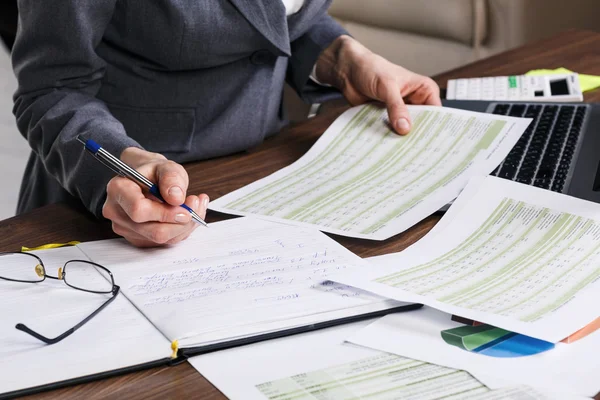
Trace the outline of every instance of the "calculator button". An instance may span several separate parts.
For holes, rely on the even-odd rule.
[[[508,97],[508,86],[507,81],[508,77],[503,76],[505,77],[496,77],[495,80],[495,100],[506,100]]]
[[[482,100],[494,100],[495,98],[494,93],[495,95],[495,78],[491,77],[493,78],[484,78],[482,81],[482,91],[481,96]]]
[[[469,83],[467,79],[460,79],[456,81],[456,94],[455,98],[458,99],[467,99],[468,97]]]
[[[480,78],[474,78],[469,80],[468,91],[468,99],[471,100],[480,100],[481,98],[481,93],[482,79]]]

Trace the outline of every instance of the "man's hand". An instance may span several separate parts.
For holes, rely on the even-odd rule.
[[[137,247],[149,247],[167,244],[174,244],[187,238],[197,226],[189,212],[178,205],[185,203],[204,219],[209,200],[206,194],[185,196],[188,186],[188,175],[182,166],[174,162],[168,160],[162,155],[131,147],[124,150],[121,155],[121,160],[125,162],[152,181],[158,184],[160,192],[166,203],[158,202],[145,192],[135,183],[127,178],[115,177],[107,184],[107,199],[103,207],[103,216],[112,221],[113,231]]]
[[[387,107],[390,123],[398,134],[407,134],[411,128],[410,116],[404,101],[412,104],[441,105],[438,85],[431,79],[412,72],[388,61],[382,57],[373,53],[351,37],[344,35],[335,40],[320,56],[316,65],[316,76],[319,81],[337,87],[344,95],[351,105],[357,105],[375,100],[384,103]]]

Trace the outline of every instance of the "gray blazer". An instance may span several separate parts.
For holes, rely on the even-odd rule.
[[[18,206],[19,213],[47,204],[62,201],[84,206],[99,217],[106,194],[106,185],[112,174],[84,151],[75,139],[78,134],[92,139],[117,156],[125,147],[136,146],[155,152],[181,163],[238,152],[259,144],[267,136],[280,130],[285,121],[282,105],[282,93],[285,80],[307,101],[316,102],[340,95],[334,90],[320,87],[310,82],[308,77],[320,52],[345,31],[325,13],[331,0],[307,0],[300,12],[287,18],[282,0],[43,0],[19,0],[19,28],[12,58],[19,86],[14,98],[14,111],[19,129],[32,148],[21,188]]]

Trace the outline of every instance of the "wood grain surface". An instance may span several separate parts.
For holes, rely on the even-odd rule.
[[[341,102],[326,104],[320,115],[310,120],[288,128],[256,148],[246,152],[226,157],[185,165],[191,180],[190,192],[195,193],[207,193],[211,199],[215,199],[291,164],[307,151],[337,116],[348,107]],[[440,75],[435,79],[441,87],[445,87],[447,80],[451,78],[521,74],[531,69],[565,67],[580,73],[600,75],[600,34],[586,31],[569,31],[560,35],[501,54]],[[220,399],[226,398],[186,362],[177,366],[153,369],[37,394],[27,399],[150,399],[187,398]],[[23,245],[31,247],[54,242],[66,242],[72,240],[88,241],[115,237],[108,223],[96,220],[83,210],[76,210],[61,204],[48,206],[0,222],[0,251],[16,251]],[[359,256],[366,257],[400,251],[419,239],[433,227],[441,216],[433,215],[407,231],[388,240],[379,242],[331,236]],[[585,102],[600,102],[600,89],[585,94]],[[207,217],[209,223],[229,217],[210,211]],[[600,394],[595,398],[600,400]]]

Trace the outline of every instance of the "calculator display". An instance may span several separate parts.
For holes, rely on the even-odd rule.
[[[562,80],[550,81],[550,88],[552,96],[561,95],[567,95],[570,93],[568,83],[566,79],[560,79]]]

